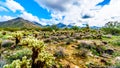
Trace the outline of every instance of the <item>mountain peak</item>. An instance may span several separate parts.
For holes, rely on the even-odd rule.
[[[40,26],[36,25],[33,23],[20,17],[17,18],[3,22],[0,23],[0,27],[5,28],[7,27],[12,28],[35,28]]]
[[[15,19],[24,19],[22,17],[18,17]]]

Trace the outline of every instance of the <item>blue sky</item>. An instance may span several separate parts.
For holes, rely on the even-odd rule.
[[[31,21],[35,21],[44,25],[48,24],[52,24],[63,23],[69,25],[67,24],[72,24],[80,26],[85,23],[87,22],[90,26],[102,26],[109,21],[119,21],[120,19],[120,15],[119,13],[120,9],[117,7],[120,6],[120,0],[84,0],[86,1],[82,0],[0,0],[0,21],[4,21],[12,19],[17,17],[21,17],[27,20]],[[114,16],[114,20],[113,18]]]
[[[23,6],[26,10],[28,12],[33,14],[34,15],[39,17],[40,18],[50,19],[51,18],[50,14],[52,14],[45,9],[40,6],[33,0],[29,0],[29,3],[28,0],[14,0]]]

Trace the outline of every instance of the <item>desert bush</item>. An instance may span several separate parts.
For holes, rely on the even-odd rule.
[[[60,29],[55,25],[53,25],[51,26],[44,27],[40,30],[43,31],[51,31],[55,30],[56,31]]]
[[[83,42],[79,44],[78,44],[76,49],[80,49],[79,50],[83,48],[87,49],[91,51],[93,51],[91,52],[95,55],[100,55],[106,52],[105,51],[107,48],[104,46],[96,45],[90,44]]]
[[[60,51],[56,51],[54,55],[55,57],[60,58],[58,59],[65,58],[67,56],[63,50],[58,50]]]
[[[119,51],[115,51],[112,55],[112,57],[115,57],[120,56],[120,55]]]
[[[78,30],[81,29],[77,26],[74,26],[70,29],[74,30]]]
[[[87,42],[81,42],[81,43],[77,45],[77,49],[85,48],[88,49],[95,49],[95,45],[86,43]]]
[[[53,41],[49,38],[48,38],[44,40],[45,43],[49,43]]]
[[[4,30],[13,32],[16,31],[20,30],[20,28],[12,28],[9,27],[5,28],[1,28]]]
[[[114,66],[117,68],[120,68],[120,62],[116,63],[115,64]]]
[[[40,30],[43,31],[52,31],[52,28],[50,27],[44,27]]]
[[[3,33],[2,31],[2,35],[6,35],[6,34],[5,30]]]
[[[26,52],[24,53],[23,51],[22,51],[15,53],[15,59],[17,55],[19,59],[20,58],[21,58],[22,56],[23,58],[22,60],[23,61],[17,60],[13,61],[12,64],[8,65],[5,65],[4,68],[38,68],[39,67],[40,68],[49,67],[53,65],[54,63],[54,59],[53,55],[49,53],[49,52],[45,50],[46,48],[46,47],[43,42],[43,41],[38,40],[33,37],[27,37],[29,38],[25,38],[21,40],[21,45],[26,46],[31,49],[32,52],[28,52],[32,55],[31,56],[32,61],[26,59],[29,58],[28,56],[26,57],[23,57]],[[30,62],[27,62],[28,61]]]
[[[120,35],[120,22],[116,22],[118,21],[114,22],[112,21],[105,24],[105,26],[100,30],[103,30],[106,34],[119,35]]]
[[[97,53],[94,54],[98,55],[103,55],[101,54],[105,53],[106,47],[98,45],[98,47],[97,45],[95,49]],[[94,53],[94,52],[93,51],[93,53]]]
[[[106,34],[119,35],[120,33],[120,29],[118,28],[105,28],[105,27],[100,30],[104,31],[105,35]]]
[[[46,47],[44,43],[43,42],[43,41],[38,40],[32,37],[30,37],[23,39],[21,42],[21,44],[29,47],[32,49],[32,66],[31,64],[32,68],[34,67],[35,68],[39,67],[42,68],[46,66],[52,66],[54,63],[54,59],[53,55],[46,51],[45,49]]]
[[[120,46],[120,39],[116,40],[111,43],[114,45]]]
[[[24,48],[24,49],[16,51],[15,53],[11,54],[5,58],[9,61],[7,62],[11,62],[15,60],[20,59],[21,61],[22,57],[27,56],[25,57],[30,58],[32,54],[32,51],[29,49],[28,48]]]
[[[87,52],[88,54],[88,50],[84,49],[82,49],[76,53],[75,54],[76,56],[84,59],[88,57]]]
[[[26,56],[24,57],[23,57],[21,61],[19,60],[15,60],[10,64],[4,65],[4,67],[2,68],[31,68],[31,67],[30,63],[31,65],[30,60],[28,60]]]

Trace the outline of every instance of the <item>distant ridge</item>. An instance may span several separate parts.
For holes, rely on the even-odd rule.
[[[39,28],[39,26],[35,24],[34,23],[24,19],[20,17],[10,20],[2,22],[0,22],[0,28]]]
[[[32,22],[24,19],[20,17],[6,21],[2,22],[0,22],[0,28],[29,28],[27,29],[32,28],[36,28],[45,27],[49,27],[53,25],[46,24],[48,25],[43,25],[39,23],[34,21]],[[75,23],[71,23],[67,25],[63,23],[59,23],[57,24],[53,24],[55,25],[59,28],[71,28],[75,26]],[[94,29],[98,29],[101,27],[94,26],[90,26],[90,28]],[[80,28],[82,28],[82,26],[77,26]]]

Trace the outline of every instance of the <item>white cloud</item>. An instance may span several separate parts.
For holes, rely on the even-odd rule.
[[[8,9],[14,12],[18,11],[17,10],[22,12],[23,10],[24,12],[24,8],[21,6],[23,5],[21,5],[17,2],[14,0],[5,0],[5,2],[0,1],[0,5],[3,6]]]
[[[7,9],[5,9],[6,8],[10,9],[8,11],[10,11],[10,10],[13,11],[13,12],[20,11],[21,12],[21,14],[19,14],[16,17],[21,17],[27,20],[29,20],[29,21],[35,21],[35,22],[41,23],[39,19],[37,16],[32,15],[32,14],[25,11],[24,7],[21,5],[19,3],[13,0],[7,0],[5,2],[0,1],[0,4],[1,6],[0,6],[0,11],[4,10],[4,11],[7,11]],[[0,16],[0,19],[1,21],[7,21],[7,20],[13,19],[14,17],[11,17],[11,16]],[[5,8],[2,8],[5,7]],[[2,7],[2,6],[4,6]]]
[[[1,6],[0,7],[0,11],[9,11],[7,9]]]
[[[51,12],[52,14],[51,13],[52,19],[49,21],[53,20],[57,20],[53,22],[59,23],[57,22],[62,22],[66,24],[75,23],[77,25],[81,25],[81,23],[86,23],[87,21],[89,25],[92,26],[102,26],[109,21],[114,20],[120,21],[120,7],[119,9],[120,4],[120,0],[111,0],[109,5],[105,5],[104,7],[99,6],[95,6],[99,3],[105,1],[103,0],[51,0],[53,1],[49,0],[35,0],[38,4],[44,8],[45,8]],[[89,17],[90,18],[82,18],[84,15],[85,17],[85,15]],[[62,17],[65,16],[65,17],[63,20]]]
[[[0,22],[1,22],[13,19],[14,18],[16,17],[7,16],[3,15],[5,16],[0,16]]]
[[[38,17],[33,15],[32,14],[25,11],[20,15],[18,16],[21,17],[25,19],[30,21],[34,21],[40,23],[40,21]]]
[[[39,18],[38,20],[37,16],[33,16],[31,13],[23,12],[24,13],[19,16],[21,17],[28,20],[33,21],[39,22]]]
[[[14,12],[18,11],[16,10],[24,11],[24,9],[20,4],[13,0],[6,0],[5,4],[4,4],[6,7]]]

